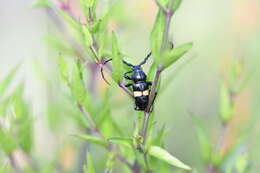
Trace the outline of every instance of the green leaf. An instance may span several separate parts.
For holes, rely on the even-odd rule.
[[[77,52],[77,50],[73,49],[66,41],[60,38],[59,38],[53,34],[49,34],[44,37],[44,40],[48,43],[46,44],[50,47],[49,48],[59,52],[61,52],[67,55],[76,56],[80,53]]]
[[[165,126],[163,126],[159,131],[156,136],[157,137],[153,140],[152,144],[155,145],[159,146],[162,145],[162,140],[165,135],[166,131],[165,133]]]
[[[93,41],[92,36],[89,30],[86,25],[82,25],[81,29],[82,31],[81,30],[82,34],[83,42],[85,50],[90,57],[94,60],[97,61],[98,57],[97,59],[97,54],[96,50],[93,46]]]
[[[72,26],[75,30],[79,31],[80,29],[80,25],[78,21],[77,21],[72,17],[65,12],[61,10],[58,10],[58,13]]]
[[[95,5],[96,0],[85,0],[86,7],[91,8]]]
[[[24,83],[20,84],[14,92],[13,95],[13,105],[14,109],[15,117],[17,120],[22,120],[26,117],[28,117],[28,107],[24,101],[23,95],[24,91],[24,84],[22,84]]]
[[[108,142],[105,140],[95,137],[94,137],[87,135],[72,135],[74,136],[89,142],[93,143],[106,147],[108,146]]]
[[[25,152],[30,153],[31,149],[33,145],[33,133],[32,135],[33,129],[33,120],[31,116],[30,118],[30,114],[29,107],[25,101],[23,94],[24,94],[24,87],[23,83],[21,84],[20,84],[16,90],[13,95],[13,111],[14,109],[16,127],[17,141],[18,142],[20,146]]]
[[[183,163],[179,160],[170,154],[169,152],[162,148],[157,146],[151,146],[148,151],[148,154],[166,162],[169,164],[177,167],[180,168],[187,170],[191,170],[191,168]]]
[[[89,26],[89,31],[93,34],[97,33],[98,32],[99,32],[102,21],[103,20],[97,20],[97,21],[93,23],[93,24]]]
[[[83,68],[80,62],[79,61],[76,63],[72,63],[72,73],[69,81],[69,85],[71,89],[72,95],[78,103],[84,106],[84,107],[91,116],[94,116],[94,109],[93,102],[91,96],[87,91],[83,80],[83,71],[82,73]]]
[[[85,3],[86,0],[80,0],[80,7],[82,10],[85,18],[88,19],[89,19],[89,10],[86,5],[86,1]]]
[[[155,63],[153,63],[151,67],[150,66],[149,71],[147,77],[148,81],[153,81],[155,76],[157,64]]]
[[[243,77],[239,83],[239,85],[238,83],[234,89],[234,92],[239,93],[237,92],[241,92],[244,88],[248,86],[248,84],[252,81],[254,72],[252,71],[250,72],[244,76]]]
[[[60,54],[59,59],[59,66],[61,79],[65,82],[68,83],[68,68],[67,63],[64,58],[62,54]]]
[[[95,173],[94,164],[93,166],[93,161],[92,160],[89,152],[87,152],[86,159],[86,165],[85,163],[83,170],[84,168],[84,173]]]
[[[168,2],[169,4],[169,0],[158,0],[158,4],[159,2],[160,4],[161,5],[165,8],[167,8]]]
[[[236,161],[236,169],[238,173],[245,173],[248,167],[248,159],[249,161],[248,156],[247,154],[244,154],[242,155],[237,156]]]
[[[105,173],[113,172],[112,171],[113,166],[114,168],[115,160],[115,156],[116,156],[115,152],[109,152],[108,158],[106,162],[106,172]]]
[[[207,133],[207,129],[205,129],[205,127],[203,123],[197,117],[192,115],[193,116],[191,116],[196,129],[197,134],[200,146],[201,155],[204,162],[207,163],[209,162],[211,158],[212,148],[210,141],[210,139]]]
[[[31,7],[35,8],[42,7],[50,7],[51,5],[49,1],[47,0],[37,0],[36,2],[32,3]]]
[[[112,34],[112,54],[113,58],[112,63],[113,66],[112,77],[116,82],[120,82],[122,80],[123,76],[122,73],[123,75],[124,69],[123,71],[123,66],[122,57],[121,57],[119,49],[117,40],[114,31]]]
[[[30,153],[33,145],[33,133],[32,135],[33,129],[33,120],[30,118],[25,119],[21,124],[19,124],[18,132],[19,131],[18,141],[20,145],[23,150],[24,151],[28,153]]]
[[[191,43],[186,43],[182,45],[175,48],[171,50],[166,50],[165,53],[164,51],[162,55],[163,59],[162,57],[163,67],[164,69],[175,63],[175,62],[185,54],[191,49],[193,44]]]
[[[220,89],[220,116],[221,120],[225,123],[229,121],[232,117],[234,112],[234,104],[233,106],[229,90],[225,84],[223,81]]]
[[[108,40],[108,32],[106,31],[99,31],[96,35],[96,39],[99,46],[98,52],[98,56],[101,57],[106,56],[105,53],[105,52],[108,42],[109,38]],[[107,56],[110,57],[111,57],[111,55]]]
[[[6,173],[7,171],[7,164],[4,164],[0,166],[0,173]]]
[[[82,25],[82,34],[83,32],[84,43],[86,46],[87,47],[91,46],[93,43],[92,35],[91,34],[89,31],[89,30],[86,25]]]
[[[182,0],[174,0],[173,3],[173,8],[172,6],[173,11],[176,11],[180,6],[182,2]]]
[[[234,59],[231,63],[231,65],[228,78],[228,84],[232,89],[236,87],[238,79],[240,76],[241,69],[239,61],[235,60]]]
[[[161,58],[160,54],[162,43],[163,38],[164,28],[166,21],[165,15],[161,9],[159,9],[152,31],[150,36],[151,44],[151,48],[153,55],[153,57],[155,57],[157,63],[159,63]]]
[[[0,83],[0,97],[2,96],[10,84],[18,70],[20,66],[20,64],[19,64],[15,66],[7,75]]]
[[[13,138],[11,134],[6,131],[1,127],[0,128],[0,150],[4,151],[5,153],[9,154],[17,147],[17,143],[15,139],[16,138]]]
[[[108,142],[109,141],[113,143],[118,144],[131,148],[133,143],[133,139],[132,138],[118,137],[110,137],[112,138],[108,138]]]

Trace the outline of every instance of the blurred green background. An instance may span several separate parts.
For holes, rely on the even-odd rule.
[[[259,109],[260,83],[258,79],[260,74],[258,69],[260,52],[260,0],[220,0],[216,1],[202,0],[184,0],[180,8],[173,18],[170,34],[175,46],[187,42],[192,41],[194,45],[191,52],[183,59],[191,59],[180,71],[176,72],[177,68],[183,64],[184,60],[163,72],[163,84],[169,78],[175,78],[157,99],[155,112],[156,128],[164,125],[168,131],[165,142],[166,148],[177,157],[186,163],[198,169],[198,172],[203,172],[203,164],[200,158],[199,144],[193,123],[190,116],[190,112],[196,115],[205,123],[213,143],[217,140],[219,124],[219,90],[221,81],[226,78],[232,59],[243,58],[244,68],[242,73],[252,75],[251,80],[236,100],[236,112],[225,139],[226,146],[239,137],[243,129],[250,127],[249,135],[243,149],[247,151],[255,167],[252,172],[259,173],[260,147]],[[32,113],[35,118],[34,133],[34,148],[33,157],[40,161],[42,165],[56,159],[60,160],[60,165],[66,170],[74,170],[82,144],[69,135],[78,133],[78,127],[71,117],[79,113],[71,104],[68,97],[64,92],[60,83],[57,62],[58,52],[53,52],[44,41],[44,37],[48,34],[55,32],[54,25],[47,10],[29,7],[33,1],[24,0],[16,1],[4,0],[0,8],[0,19],[1,23],[0,32],[0,55],[1,59],[0,80],[4,77],[7,72],[18,63],[23,62],[16,76],[12,87],[16,86],[20,81],[24,81],[26,100],[32,107]],[[139,62],[149,51],[150,44],[149,37],[157,11],[155,3],[151,1],[130,0],[132,1],[120,0],[115,7],[112,17],[109,22],[110,29],[116,31],[121,49],[129,56],[126,60],[135,63]],[[126,132],[130,136],[133,130],[134,122],[139,114],[133,110],[133,102],[116,87],[116,94],[111,96],[112,112],[114,118]],[[98,147],[90,147],[96,167],[99,171],[103,170],[102,150]],[[102,96],[107,86],[98,74],[98,85],[96,91],[98,96]],[[80,16],[79,3],[75,0],[71,0],[72,12]],[[0,163],[7,164],[7,158],[0,158]],[[104,0],[99,3],[113,3],[112,1]],[[144,69],[149,68],[149,63]]]

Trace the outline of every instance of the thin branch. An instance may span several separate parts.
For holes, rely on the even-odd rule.
[[[102,138],[105,139],[101,132],[97,127],[93,119],[92,118],[84,108],[81,104],[78,104],[79,109],[85,117],[89,124],[90,130],[98,135]],[[137,172],[136,166],[131,164],[125,157],[116,151],[114,145],[110,143],[106,149],[112,152],[116,152],[116,157],[121,161],[126,164],[133,173],[139,173],[139,171]],[[89,47],[94,56],[96,60],[96,64],[99,65],[100,65],[100,58],[99,58],[97,53],[98,51],[98,45],[96,41],[95,37],[92,33],[93,44],[90,46]],[[10,161],[17,173],[23,173],[23,171],[21,171],[14,160],[14,159],[11,155],[10,157]],[[123,89],[129,96],[133,97],[133,95],[129,89],[125,87],[124,83],[122,82],[118,83],[119,87]],[[66,7],[68,6],[60,7],[61,8],[63,8],[71,17],[75,18],[69,8]],[[90,25],[93,24],[92,20],[88,20],[88,21]]]
[[[124,90],[131,98],[134,98],[134,96],[132,92],[126,87],[123,81],[120,81],[118,84],[118,86]]]
[[[143,138],[143,145],[147,144],[146,143],[147,133],[148,128],[149,120],[153,107],[154,103],[157,93],[157,87],[160,80],[160,76],[163,69],[162,65],[158,65],[153,83],[149,97],[149,101],[146,109],[144,112],[143,126],[142,127],[141,135]],[[173,12],[171,9],[173,1],[173,0],[170,1],[168,5],[168,9],[167,9],[160,4],[158,0],[155,0],[155,1],[159,8],[161,8],[165,14],[166,20],[163,33],[163,39],[160,51],[162,53],[167,46],[169,38],[169,32],[170,24],[173,13]],[[147,173],[148,173],[152,172],[151,168],[150,168],[148,159],[146,153],[143,153],[143,155],[147,169]]]
[[[84,108],[81,104],[78,104],[78,106],[80,110],[85,117],[89,124],[90,128],[91,131],[94,132],[99,135],[99,137],[103,138],[104,140],[105,138],[102,134],[100,130],[96,127],[96,125],[94,121],[87,111]],[[109,142],[108,148],[107,146],[106,148],[107,150],[112,152],[116,152],[116,157],[121,161],[126,164],[129,168],[131,170],[134,172],[133,169],[134,171],[134,166],[122,155],[116,151],[114,146],[113,144]]]
[[[20,166],[15,159],[15,158],[13,154],[10,154],[9,157],[10,163],[13,169],[14,169],[16,173],[24,173],[24,172]]]
[[[124,163],[135,173],[134,168],[134,167],[124,156],[119,153],[116,153],[116,157],[122,162]]]
[[[99,61],[99,57],[98,57],[96,49],[95,50],[94,46],[90,45],[92,46],[89,46],[90,49],[96,60],[97,65]],[[93,44],[94,44],[94,43],[93,42]]]
[[[90,130],[95,133],[99,135],[100,137],[104,138],[104,137],[101,133],[99,129],[97,128],[95,123],[91,116],[89,114],[81,104],[78,104],[78,106],[80,110],[85,117],[87,121],[89,124]]]
[[[148,122],[150,115],[150,113],[149,112],[145,112],[144,117],[142,129],[141,135],[143,138],[143,143],[145,144],[146,143],[146,139],[148,126]]]
[[[163,68],[160,64],[157,68],[156,74],[155,77],[152,88],[151,87],[151,92],[150,92],[148,105],[145,111],[144,120],[142,131],[142,133],[141,134],[144,139],[144,143],[142,144],[145,144],[146,134],[147,136],[147,130],[150,114],[151,113],[154,102],[156,95],[156,90],[160,79],[160,75],[163,69]],[[173,11],[169,9],[164,10],[166,18],[166,20],[163,33],[163,41],[162,43],[160,52],[162,53],[165,48],[166,48],[168,41],[169,32],[170,24],[173,13]],[[173,1],[174,0],[170,1],[169,6],[170,7],[172,6]],[[157,3],[158,3],[156,0],[154,1]],[[161,8],[161,6],[158,7]]]

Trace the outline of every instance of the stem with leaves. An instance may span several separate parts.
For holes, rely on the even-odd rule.
[[[106,140],[105,138],[97,127],[93,119],[92,118],[84,108],[82,105],[78,104],[80,110],[85,117],[89,124],[90,128],[90,130],[94,133],[95,133],[101,138],[105,140]],[[115,152],[115,156],[122,162],[128,166],[128,168],[134,172],[134,166],[122,155],[118,152],[117,152],[115,147],[110,141],[109,144],[106,148],[108,151]]]
[[[150,92],[148,105],[145,111],[144,112],[143,124],[142,128],[141,135],[143,139],[143,145],[145,146],[147,138],[147,132],[148,128],[149,120],[154,104],[155,98],[156,100],[157,90],[158,84],[160,79],[161,73],[163,69],[162,65],[158,65],[157,68],[154,80],[153,79],[153,84]],[[155,0],[155,1],[157,5],[164,13],[166,20],[164,27],[162,42],[160,53],[162,53],[166,47],[169,40],[169,32],[171,20],[173,15],[173,11],[171,8],[174,0],[170,0],[168,4],[168,7],[166,8],[163,7],[158,0]],[[143,155],[147,169],[147,173],[153,172],[152,171],[149,165],[149,161],[147,155],[147,153],[143,153]]]
[[[81,0],[80,3],[86,20],[86,24],[82,24],[81,21],[77,20],[73,14],[58,10],[58,12],[64,17],[74,30],[78,32],[79,40],[80,44],[77,53],[80,63],[75,66],[75,73],[77,77],[72,81],[73,85],[71,88],[79,105],[78,106],[80,110],[89,124],[89,129],[99,137],[97,138],[90,136],[86,136],[85,140],[89,140],[95,143],[100,144],[112,153],[117,158],[127,165],[130,170],[134,173],[139,173],[145,168],[147,173],[151,173],[152,169],[149,163],[149,155],[152,155],[173,165],[185,169],[190,169],[164,149],[158,146],[151,149],[151,151],[146,148],[147,139],[147,135],[149,127],[149,119],[153,110],[152,110],[157,93],[161,72],[172,64],[183,55],[191,48],[191,43],[181,46],[175,50],[167,50],[169,41],[169,32],[170,24],[173,13],[176,9],[172,8],[175,1],[171,0],[168,0],[166,8],[165,5],[161,5],[159,1],[156,1],[161,13],[157,13],[162,17],[164,14],[163,23],[164,24],[155,22],[158,27],[163,30],[159,30],[161,40],[157,45],[159,51],[155,51],[162,57],[167,60],[165,62],[155,63],[151,69],[156,72],[149,97],[149,102],[144,114],[143,125],[141,129],[136,130],[136,137],[132,142],[137,144],[137,148],[143,155],[145,166],[143,167],[137,158],[132,165],[117,149],[116,144],[106,140],[104,136],[96,125],[94,120],[95,108],[92,107],[91,101],[92,97],[84,97],[85,86],[81,86],[86,84],[82,79],[83,75],[82,74],[81,65],[86,63],[85,55],[92,59],[92,63],[87,63],[94,66],[96,65],[99,68],[108,70],[116,84],[127,94],[133,99],[133,94],[125,85],[123,79],[123,75],[126,70],[124,66],[121,52],[119,48],[115,34],[112,32],[112,38],[107,37],[107,30],[105,28],[106,23],[99,23],[107,20],[104,16],[97,20],[96,13],[96,1],[91,1]],[[112,40],[112,54],[103,51],[109,45],[104,42],[108,38]],[[106,65],[107,60],[103,59],[108,56],[113,56],[112,67],[114,68],[111,70],[110,66]],[[73,50],[68,52],[75,54],[74,45],[71,45]],[[155,58],[155,52],[152,45],[152,51]],[[66,73],[66,63],[63,68]],[[68,77],[64,72],[63,76]],[[179,2],[181,0],[175,0]]]
[[[232,66],[230,74],[230,78],[226,82],[222,81],[220,91],[220,111],[219,116],[221,121],[221,125],[219,129],[219,133],[218,140],[213,151],[212,152],[213,158],[212,158],[207,166],[208,170],[207,169],[208,173],[216,173],[220,171],[223,161],[226,156],[230,150],[232,150],[235,145],[234,144],[230,147],[228,149],[224,150],[226,140],[227,140],[228,131],[227,129],[231,127],[230,125],[234,116],[236,116],[235,105],[237,96],[239,95],[243,87],[241,88],[239,87],[243,85],[244,85],[243,80],[243,79],[240,73],[231,73],[234,72],[237,67],[241,68],[241,62],[237,60],[233,60],[234,62],[233,66]],[[240,139],[239,142],[241,142]]]
[[[162,65],[158,65],[153,83],[149,97],[149,100],[148,105],[145,111],[144,112],[144,117],[142,130],[141,135],[143,138],[143,144],[145,144],[146,143],[147,131],[149,120],[152,110],[157,93],[157,89],[161,74],[162,70],[163,72],[163,67]],[[163,33],[163,38],[161,47],[160,52],[162,53],[166,47],[169,40],[169,32],[171,20],[173,15],[173,11],[171,8],[174,0],[170,0],[167,9],[162,6],[159,1],[156,0],[155,2],[161,10],[163,10],[166,20]]]

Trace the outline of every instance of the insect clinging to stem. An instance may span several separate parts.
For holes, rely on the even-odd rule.
[[[125,85],[127,87],[132,87],[134,97],[135,101],[135,110],[142,111],[144,111],[145,110],[147,106],[149,101],[150,87],[152,84],[152,82],[148,81],[147,82],[147,77],[141,66],[145,64],[149,58],[150,56],[151,58],[152,53],[150,52],[139,65],[134,65],[123,60],[123,63],[132,68],[131,70],[125,73],[124,74],[124,78],[133,82]],[[104,81],[108,83],[109,84],[105,78],[104,77],[103,70],[101,67],[102,78],[103,76]],[[112,60],[113,59],[109,59],[104,62],[104,64],[105,64]]]

